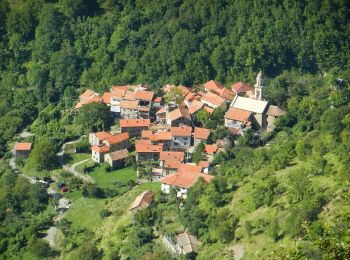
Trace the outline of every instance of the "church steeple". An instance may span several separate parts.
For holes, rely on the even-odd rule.
[[[254,85],[255,89],[255,99],[260,100],[262,100],[263,95],[262,90],[264,86],[263,85],[262,72],[260,71],[257,76],[256,79],[256,84]]]

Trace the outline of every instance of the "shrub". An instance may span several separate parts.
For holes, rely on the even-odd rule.
[[[111,215],[111,212],[109,210],[105,209],[104,209],[100,211],[99,212],[99,216],[100,214],[101,218],[105,218]]]

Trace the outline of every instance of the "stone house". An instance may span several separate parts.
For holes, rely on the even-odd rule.
[[[207,141],[210,135],[211,131],[210,129],[195,127],[194,132],[194,146],[196,146],[200,143],[202,142],[207,143]]]
[[[15,146],[14,147],[14,151],[16,158],[20,158],[24,159],[29,157],[29,154],[32,148],[32,143],[20,142],[16,142]]]
[[[167,111],[166,120],[168,125],[173,127],[174,126],[178,126],[181,124],[185,124],[191,126],[192,124],[192,122],[190,114],[187,108],[181,107],[179,107],[171,111]]]
[[[104,158],[105,162],[106,162],[110,165],[112,169],[121,168],[124,166],[125,160],[128,156],[128,154],[129,154],[127,149],[121,149],[123,150],[119,150],[105,154]]]
[[[158,161],[159,159],[160,153],[163,149],[163,145],[162,144],[156,145],[148,144],[136,143],[135,145],[136,157],[136,161]]]
[[[95,145],[91,147],[92,155],[91,159],[96,162],[99,163],[104,162],[104,158],[105,154],[109,153],[110,151],[108,146],[95,146]]]
[[[142,135],[141,134],[142,130],[146,130],[149,128],[150,124],[150,119],[120,119],[119,124],[120,124],[121,132],[125,133],[126,132],[129,134],[130,138],[134,137],[138,137]]]
[[[138,196],[137,197],[132,204],[130,208],[131,213],[134,215],[137,211],[148,208],[152,203],[154,199],[154,194],[152,191],[146,190]]]

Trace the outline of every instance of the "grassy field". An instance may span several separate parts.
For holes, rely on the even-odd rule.
[[[135,181],[136,179],[136,171],[131,167],[116,170],[109,172],[108,172],[102,167],[100,166],[96,166],[89,174],[90,176],[95,179],[97,185],[101,187],[102,188],[113,188],[114,186],[114,182],[120,182],[125,184],[129,181],[131,180]]]
[[[68,155],[68,156],[65,163],[66,163],[70,166],[71,166],[76,163],[84,160],[89,159],[91,158],[91,154],[89,153],[75,153],[77,154],[72,154]]]

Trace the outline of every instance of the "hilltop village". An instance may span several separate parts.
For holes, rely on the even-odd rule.
[[[80,95],[79,101],[75,106],[76,111],[85,105],[95,102],[104,104],[109,107],[112,114],[118,123],[110,132],[97,132],[89,134],[89,142],[91,146],[91,158],[97,163],[107,162],[111,168],[122,168],[130,153],[134,153],[139,174],[147,170],[153,181],[161,181],[161,190],[165,193],[170,193],[174,187],[178,197],[185,198],[188,188],[195,184],[198,178],[202,178],[207,182],[212,181],[211,164],[215,155],[234,144],[234,140],[250,131],[257,135],[275,130],[275,120],[286,112],[263,99],[264,83],[261,72],[257,75],[255,86],[241,82],[234,83],[229,90],[216,80],[211,80],[198,87],[190,87],[170,85],[165,85],[159,94],[150,91],[146,85],[136,85],[114,86],[110,87],[110,92],[105,92],[102,96],[92,90],[88,89]],[[207,120],[214,112],[224,117],[224,127],[232,138],[227,138],[227,134],[220,138],[215,138],[215,143],[211,137],[212,130],[203,127],[203,121]]]

